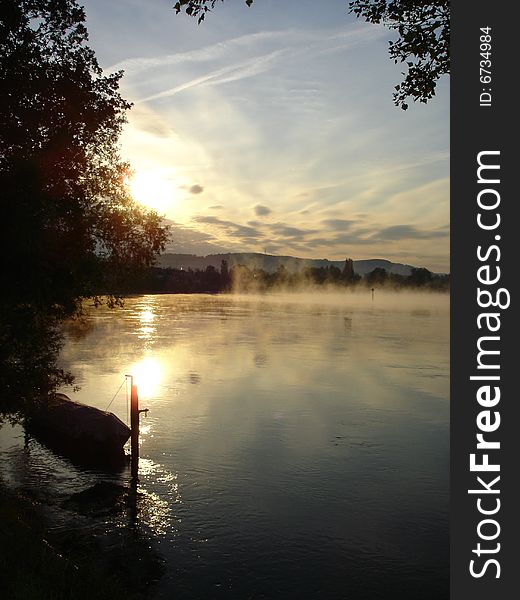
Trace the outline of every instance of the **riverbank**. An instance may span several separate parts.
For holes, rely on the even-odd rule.
[[[86,600],[95,597],[100,600],[139,600],[149,596],[147,581],[136,585],[135,578],[130,575],[129,582],[124,580],[124,568],[114,569],[111,557],[100,551],[93,537],[77,540],[73,550],[56,544],[55,540],[50,541],[47,534],[45,518],[37,502],[20,494],[9,491],[0,485],[0,538],[2,550],[0,558],[0,579],[2,583],[2,597],[11,600]],[[135,560],[127,564],[128,573],[134,572],[138,566]]]

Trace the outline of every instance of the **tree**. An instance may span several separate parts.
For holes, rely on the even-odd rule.
[[[218,0],[180,0],[175,3],[174,8],[178,15],[183,9],[187,15],[197,18],[199,24],[204,21],[206,13],[207,13],[214,8]],[[246,5],[250,7],[253,3],[253,0],[244,0]]]
[[[424,268],[412,268],[409,277],[408,275],[408,280],[411,285],[420,286],[424,286],[432,281],[433,275],[428,269]]]
[[[78,300],[106,290],[128,265],[149,265],[165,243],[166,233],[157,214],[143,209],[131,197],[125,183],[129,168],[118,156],[118,140],[129,104],[119,95],[118,86],[122,73],[104,75],[92,51],[86,44],[88,37],[84,22],[86,16],[75,0],[2,0],[0,17],[0,85],[4,91],[0,101],[0,187],[3,198],[3,213],[0,248],[3,257],[9,256],[11,264],[11,301],[58,307],[70,314],[76,309]]]
[[[389,42],[389,54],[396,64],[406,62],[408,73],[402,73],[404,77],[403,82],[395,86],[394,103],[405,111],[408,107],[407,98],[425,103],[435,95],[436,82],[442,75],[450,72],[450,19],[449,0],[354,0],[349,2],[350,11],[358,17],[362,17],[369,22],[383,25],[399,33],[399,39]]]
[[[346,258],[344,267],[342,272],[342,276],[345,281],[350,282],[354,281],[355,277],[354,266],[353,260],[349,258]]]
[[[449,0],[352,0],[348,2],[349,11],[359,17],[363,17],[367,22],[383,25],[398,32],[399,39],[389,42],[389,54],[396,64],[406,62],[407,73],[401,73],[404,77],[403,82],[395,86],[394,103],[405,111],[408,107],[407,98],[425,103],[435,95],[436,82],[442,75],[450,72],[450,27]],[[184,11],[189,15],[198,19],[199,24],[205,19],[205,15],[216,6],[218,0],[180,0],[173,5],[177,13]],[[253,0],[244,0],[249,7],[253,4]]]
[[[132,199],[126,183],[130,168],[119,156],[118,139],[130,105],[119,95],[118,86],[122,73],[104,74],[87,42],[84,10],[73,0],[0,0],[0,187],[2,214],[0,221],[0,258],[2,266],[3,292],[0,298],[0,357],[3,363],[20,368],[23,340],[13,338],[21,317],[27,324],[27,345],[32,345],[29,334],[39,331],[44,349],[46,331],[54,349],[48,356],[56,356],[56,329],[64,318],[77,314],[84,299],[108,292],[114,301],[124,275],[131,269],[150,265],[166,242],[167,231],[157,213],[144,209]]]
[[[388,273],[386,269],[381,267],[377,267],[370,272],[366,274],[366,282],[370,285],[381,285],[385,284],[388,278]]]

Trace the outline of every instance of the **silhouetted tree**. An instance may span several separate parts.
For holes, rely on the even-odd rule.
[[[126,183],[129,168],[118,156],[118,140],[129,104],[119,95],[118,86],[122,73],[104,74],[87,42],[84,11],[75,0],[3,0],[0,4],[0,188],[3,209],[0,224],[0,259],[2,263],[3,292],[0,298],[0,358],[4,365],[20,366],[22,354],[39,338],[45,346],[43,331],[53,332],[51,345],[55,350],[59,320],[78,312],[82,299],[104,293],[116,294],[122,278],[129,270],[150,265],[165,243],[167,234],[158,215],[141,207],[131,198]],[[25,351],[22,338],[13,339],[22,313],[27,324],[33,324],[34,337],[28,329]],[[40,356],[48,355],[42,345]]]
[[[311,282],[319,285],[324,283],[327,278],[327,270],[323,267],[312,267],[307,270],[307,275]]]
[[[371,23],[384,25],[390,29],[398,32],[398,40],[389,42],[389,54],[395,63],[406,63],[407,73],[402,73],[404,77],[403,81],[395,87],[394,103],[405,111],[408,107],[407,98],[425,103],[435,95],[436,82],[442,75],[450,72],[450,10],[449,0],[352,0],[348,2],[349,11]],[[180,0],[173,5],[177,13],[184,11],[189,15],[197,18],[200,25],[210,10],[214,8],[218,0]],[[253,0],[244,0],[249,7],[253,4]]]
[[[369,272],[366,276],[366,280],[369,285],[379,285],[383,284],[387,281],[388,277],[388,273],[386,269],[381,267],[376,267],[373,271]]]
[[[342,276],[345,281],[350,282],[354,280],[355,279],[354,264],[352,259],[348,258],[346,258],[345,263],[342,274]]]
[[[229,275],[229,273],[227,260],[223,259],[222,258],[221,265],[221,274],[225,280]]]
[[[309,284],[313,286],[334,286],[340,288],[346,286],[354,286],[360,283],[361,279],[360,275],[354,273],[354,279],[350,282],[345,280],[341,271],[333,265],[315,268],[308,268],[298,272],[291,272],[286,267],[271,273],[257,268],[251,270],[242,264],[232,267],[228,281],[214,267],[192,270],[153,267],[143,271],[135,272],[126,291],[134,293],[148,293],[167,292],[171,293],[228,292],[231,288],[230,282],[233,281],[235,290],[242,292],[262,292],[282,287],[288,290],[296,290],[306,289]],[[427,269],[415,269],[410,276],[387,272],[384,268],[379,267],[367,274],[362,283],[370,287],[374,285],[394,288],[421,287],[440,292],[447,291],[449,287],[449,275],[432,275],[430,280]]]
[[[399,33],[398,40],[389,42],[389,54],[395,63],[406,63],[407,71],[402,82],[395,86],[394,103],[406,111],[408,107],[407,98],[425,103],[435,95],[436,83],[441,76],[450,72],[450,0],[354,0],[349,2],[350,11],[371,23],[381,24]]]
[[[0,250],[15,268],[10,273],[10,300],[38,305],[43,309],[53,306],[69,314],[76,308],[79,299],[104,291],[117,280],[127,266],[149,265],[164,245],[166,236],[157,214],[138,205],[131,197],[125,183],[129,167],[118,157],[118,139],[129,104],[119,95],[118,86],[122,73],[104,75],[88,45],[84,11],[74,0],[3,0],[0,11],[0,85],[3,91],[0,102],[0,188],[3,199]]]
[[[340,269],[334,265],[330,265],[328,268],[328,274],[327,279],[331,282],[337,282],[341,279],[342,273]]]
[[[231,280],[227,260],[223,259],[221,262],[221,270],[220,270],[222,285],[222,289],[227,290],[230,288]]]
[[[450,274],[442,274],[440,275],[432,275],[432,278],[428,285],[431,290],[436,291],[444,291],[450,288]]]
[[[390,273],[388,277],[388,281],[391,285],[391,286],[395,288],[399,288],[405,285],[406,285],[406,277],[398,273]]]
[[[428,269],[424,268],[412,268],[411,273],[408,278],[409,283],[416,286],[422,286],[430,282],[431,282],[433,275]]]

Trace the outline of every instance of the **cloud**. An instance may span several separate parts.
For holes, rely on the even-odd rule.
[[[272,212],[270,208],[264,205],[257,204],[254,208],[255,214],[258,216],[264,216],[268,215]]]
[[[163,138],[168,139],[175,135],[175,130],[171,123],[162,115],[154,111],[149,107],[143,104],[133,106],[130,113],[130,118],[133,126],[152,138]]]
[[[320,222],[330,229],[336,231],[344,231],[349,229],[357,222],[353,220],[339,219],[325,219]]]
[[[243,35],[188,51],[150,57],[139,57],[129,58],[112,65],[105,70],[110,73],[123,70],[126,77],[137,75],[145,71],[161,68],[190,64],[194,64],[226,59],[230,54],[239,55],[256,46],[273,42],[286,46],[300,47],[304,51],[315,53],[321,46],[324,51],[340,51],[358,43],[366,43],[386,35],[385,29],[363,24],[357,24],[346,31],[344,30],[325,36],[320,32],[292,28],[279,30],[261,31]]]
[[[146,102],[172,96],[188,89],[201,86],[216,85],[237,81],[263,73],[271,68],[271,65],[280,57],[289,52],[285,49],[274,51],[262,56],[257,56],[240,62],[240,63],[220,68],[199,77],[197,77],[178,85],[154,94],[152,94],[138,100],[137,102]]]
[[[371,239],[376,239],[379,241],[389,241],[409,239],[433,239],[446,237],[450,234],[445,227],[428,230],[421,230],[411,225],[404,224],[400,225],[395,225],[387,227],[374,234]]]
[[[189,89],[202,86],[213,86],[237,81],[265,73],[282,61],[286,62],[296,59],[304,59],[309,55],[316,57],[322,53],[340,52],[359,44],[366,44],[387,34],[382,28],[364,24],[357,24],[349,29],[326,35],[321,31],[291,29],[259,32],[237,37],[190,51],[163,56],[130,58],[108,67],[107,72],[125,70],[125,81],[133,81],[135,86],[143,90],[144,94],[136,102],[146,102],[172,96]],[[171,81],[172,66],[179,73],[193,72],[205,68],[206,72],[172,86]],[[170,87],[150,93],[157,82],[170,82]],[[254,52],[257,56],[246,56]],[[242,57],[241,61],[236,62],[237,57]],[[230,65],[230,59],[235,61]]]
[[[375,248],[385,243],[412,241],[431,241],[449,236],[449,227],[445,226],[429,229],[422,229],[410,224],[398,224],[380,228],[374,227],[355,227],[357,221],[346,219],[325,219],[321,221],[323,228],[309,228],[291,225],[284,222],[268,223],[264,224],[258,221],[248,221],[246,225],[209,215],[199,215],[192,218],[195,223],[212,226],[222,231],[233,243],[276,244],[286,248],[311,250],[318,247],[331,249],[334,253],[341,252],[342,246],[371,246]],[[381,246],[381,252],[386,251]]]
[[[276,223],[274,224],[270,224],[269,227],[275,234],[289,238],[298,239],[302,240],[311,235],[317,233],[317,230],[304,229],[288,225],[284,223]]]
[[[204,189],[203,186],[196,184],[194,185],[193,185],[189,188],[189,192],[192,194],[198,194],[202,193]]]
[[[155,68],[166,67],[188,63],[196,63],[216,60],[225,57],[234,50],[244,47],[249,48],[255,43],[268,41],[278,39],[284,40],[294,32],[293,30],[280,30],[278,31],[267,31],[244,35],[193,50],[163,56],[130,58],[115,64],[105,70],[109,72],[124,70],[126,76],[134,75]]]
[[[226,252],[234,249],[232,244],[223,246],[219,240],[210,234],[177,223],[171,220],[165,221],[170,227],[170,239],[166,247],[166,252],[181,253],[190,253],[200,255],[215,253]]]
[[[349,245],[357,245],[361,246],[371,244],[369,245],[373,245],[376,240],[370,238],[362,237],[364,232],[349,232],[345,233],[339,234],[329,239],[322,240],[324,246],[329,246],[333,247]]]
[[[253,241],[263,237],[263,234],[258,229],[248,226],[246,226],[212,216],[196,216],[191,219],[196,223],[212,225],[217,227],[223,230],[230,235],[244,241]]]
[[[200,215],[192,218],[193,221],[199,224],[213,226],[223,231],[227,235],[233,238],[234,242],[245,242],[266,245],[278,244],[281,247],[285,246],[295,248],[298,243],[311,243],[313,238],[319,231],[316,229],[310,229],[297,227],[280,222],[264,224],[257,221],[248,221],[246,225],[208,215]]]

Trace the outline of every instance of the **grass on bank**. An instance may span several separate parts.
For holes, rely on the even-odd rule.
[[[44,528],[36,506],[29,500],[6,490],[0,486],[0,575],[2,598],[9,600],[90,600],[94,598],[101,600],[136,600],[144,597],[141,593],[130,590],[113,574],[105,573],[96,560],[82,560],[80,564],[75,563],[73,558],[62,556],[59,551],[46,542]]]

